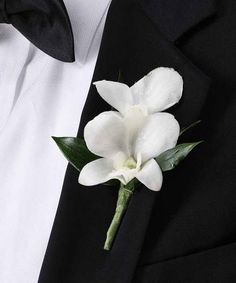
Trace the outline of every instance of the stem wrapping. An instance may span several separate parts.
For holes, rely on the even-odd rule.
[[[122,183],[119,190],[117,203],[115,213],[113,217],[112,221],[108,230],[106,240],[104,246],[104,250],[110,250],[112,246],[117,233],[122,220],[124,215],[126,211],[131,198],[134,190],[134,185],[129,183],[125,187]]]

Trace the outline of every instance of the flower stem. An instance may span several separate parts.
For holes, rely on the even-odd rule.
[[[134,182],[131,181],[129,184],[125,185],[121,184],[119,190],[117,203],[115,213],[109,228],[107,232],[107,235],[106,240],[104,246],[104,250],[110,250],[117,233],[122,220],[125,213],[134,190]]]

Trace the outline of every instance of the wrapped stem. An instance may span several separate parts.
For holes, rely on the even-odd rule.
[[[110,250],[111,248],[117,233],[120,225],[129,203],[134,190],[134,186],[133,182],[128,183],[130,184],[125,185],[121,184],[118,195],[118,198],[115,213],[109,228],[107,232],[107,235],[106,240],[104,246],[104,250]]]

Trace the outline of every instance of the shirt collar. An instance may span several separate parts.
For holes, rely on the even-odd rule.
[[[75,48],[75,54],[76,60],[80,62],[81,64],[85,63],[89,50],[98,27],[102,19],[105,14],[110,3],[110,0],[64,0],[65,4],[67,8],[70,18],[72,26],[74,36]]]

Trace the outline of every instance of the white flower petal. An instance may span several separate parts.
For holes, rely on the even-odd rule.
[[[97,116],[87,124],[84,130],[84,136],[86,144],[89,150],[95,154],[102,157],[111,158],[120,151],[128,155],[128,135],[126,127],[122,118],[118,112],[111,111],[107,111],[102,113]]]
[[[133,94],[134,99],[137,104],[139,103],[144,104],[147,106],[149,113],[153,113],[162,111],[172,106],[177,103],[180,99],[182,95],[183,87],[183,80],[179,73],[175,71],[175,70],[171,68],[159,67],[150,72],[149,74],[141,79],[130,88]]]
[[[120,170],[115,170],[110,174],[110,178],[119,180],[122,184],[126,185],[127,184],[133,179],[135,178],[137,171],[136,169],[118,169]]]
[[[155,191],[159,191],[161,188],[163,180],[163,177],[162,172],[159,166],[155,160],[153,158],[146,163],[136,176],[137,179],[142,183],[149,189]]]
[[[147,118],[147,113],[139,106],[132,106],[127,112],[125,117],[124,118],[124,122],[127,128],[127,129],[129,136],[129,144],[132,146],[134,139],[135,139],[140,128],[142,128]]]
[[[156,157],[163,152],[175,146],[177,142],[179,134],[180,128],[178,123],[174,116],[168,113],[157,113],[149,116],[146,121],[143,127],[139,132],[135,142],[134,149],[134,153],[136,157],[137,154],[141,154],[142,162],[144,162],[152,158]]]
[[[122,83],[110,81],[102,80],[104,81],[99,81],[94,83],[100,96],[109,104],[117,110],[124,115],[129,107],[133,104],[133,101],[132,94],[129,87],[126,85]]]
[[[85,186],[91,186],[103,183],[109,180],[110,180],[110,173],[111,173],[113,169],[113,165],[112,161],[109,160],[104,158],[102,158],[91,162],[85,165],[82,169],[79,176],[79,183]]]

